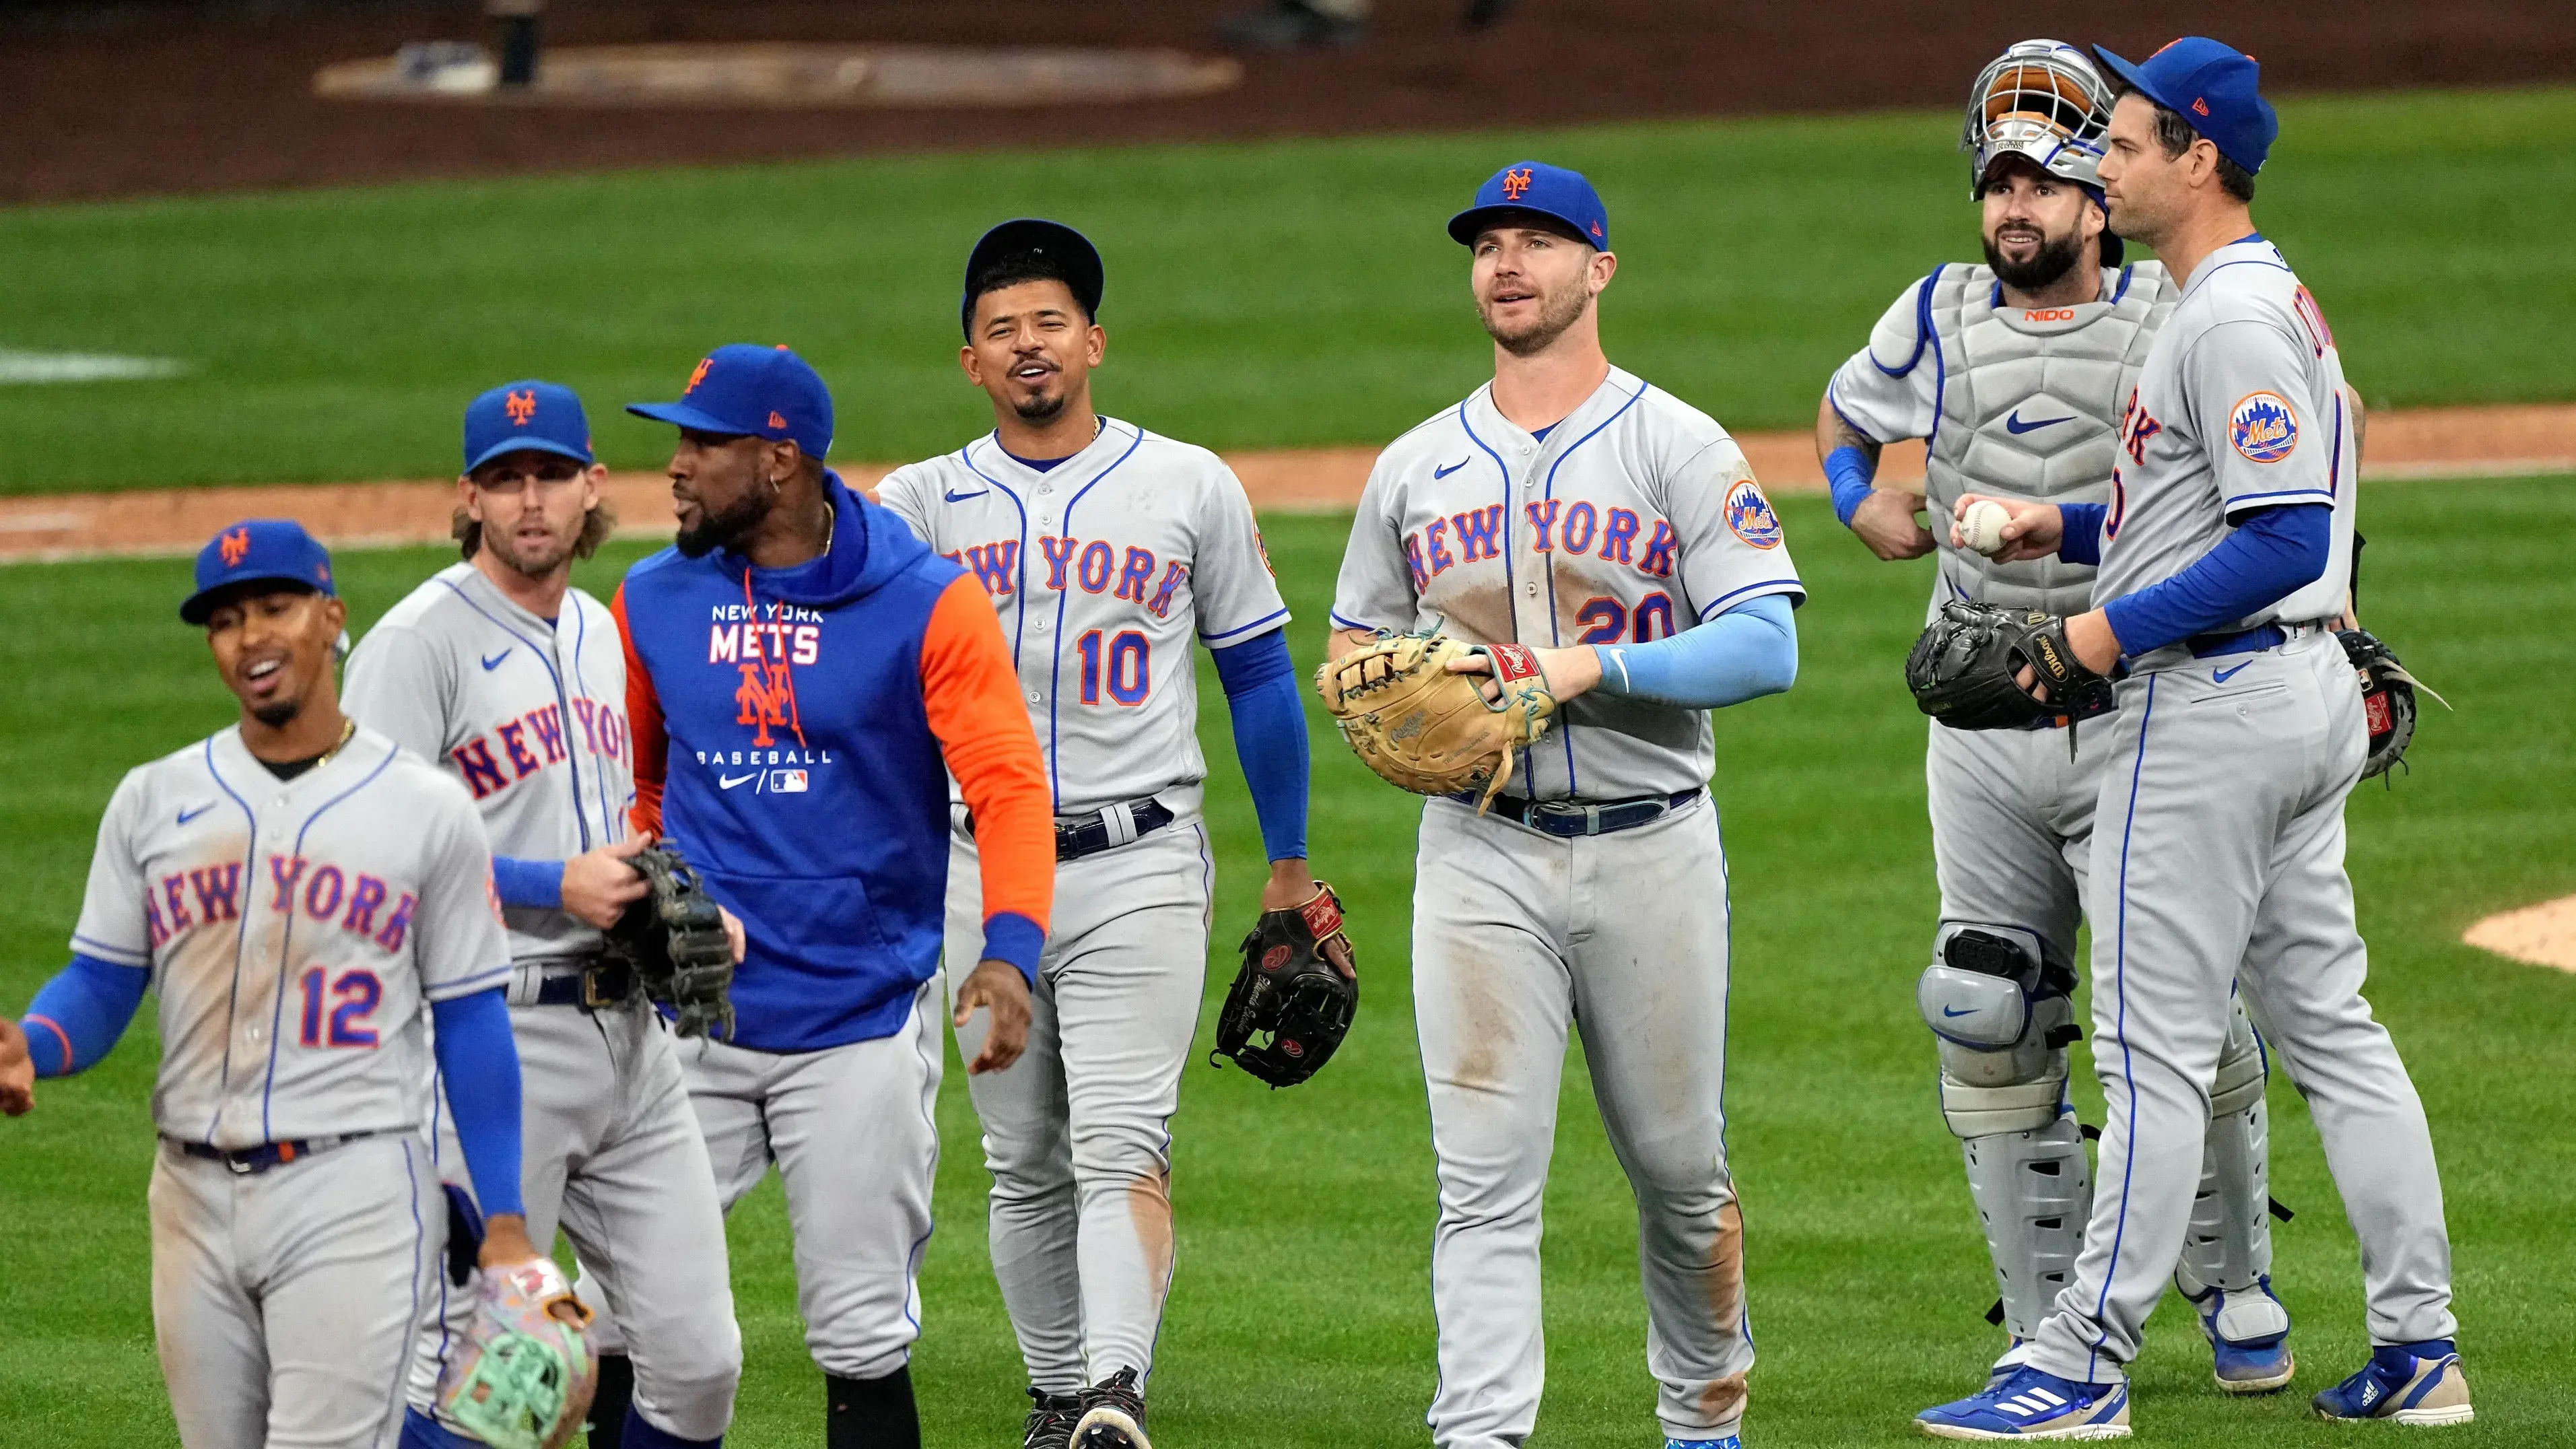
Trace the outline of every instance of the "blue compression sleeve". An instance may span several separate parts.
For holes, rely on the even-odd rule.
[[[1211,652],[1227,697],[1238,757],[1252,797],[1269,860],[1307,857],[1309,748],[1300,690],[1283,628]]]
[[[561,892],[565,861],[496,855],[493,862],[495,888],[503,903],[509,906],[561,909]]]
[[[115,1046],[139,1007],[150,979],[148,969],[117,964],[75,953],[68,965],[39,990],[21,1022],[37,1078],[61,1077],[95,1064]]]
[[[2274,506],[2251,511],[2207,554],[2172,578],[2110,602],[2104,611],[2124,654],[2133,658],[2258,612],[2324,575],[2331,553],[2332,506],[2319,503]]]
[[[1593,646],[1602,666],[1601,691],[1696,709],[1717,708],[1784,691],[1794,682],[1797,665],[1796,630],[1791,600],[1783,595],[1764,595],[1740,604],[1689,630],[1648,644]]]
[[[437,1065],[481,1211],[486,1217],[523,1213],[520,1069],[503,988],[493,988],[432,1004]]]
[[[2058,556],[2066,563],[2091,566],[2099,566],[2101,535],[2107,504],[2061,504],[2062,534]]]
[[[1833,506],[1838,520],[1847,528],[1856,510],[1872,490],[1875,464],[1864,450],[1852,445],[1843,445],[1830,450],[1824,461],[1824,469],[1829,482]]]

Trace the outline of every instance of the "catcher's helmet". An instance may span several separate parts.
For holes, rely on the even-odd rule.
[[[1965,114],[1960,148],[1971,155],[1971,197],[1982,197],[1993,164],[2005,154],[2019,154],[2050,174],[2082,186],[2100,202],[2099,168],[2115,93],[2085,53],[2049,38],[2017,42],[1978,73]],[[2106,231],[2102,237],[2104,262],[2116,265],[2121,247],[2116,237]]]

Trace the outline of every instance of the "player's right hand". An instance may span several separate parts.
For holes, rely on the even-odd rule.
[[[636,835],[566,860],[561,891],[562,909],[587,924],[604,930],[614,925],[630,903],[646,895],[650,888],[644,877],[626,862],[652,842],[651,835]]]
[[[1916,516],[1926,510],[1925,494],[1916,488],[1874,488],[1854,510],[1849,528],[1882,561],[1899,561],[1925,556],[1936,547],[1936,538]]]
[[[1007,1069],[1024,1053],[1031,1015],[1028,985],[1018,968],[1005,961],[987,959],[980,962],[957,991],[952,1024],[963,1028],[979,1006],[989,1011],[990,1019],[982,1048],[967,1066],[970,1076]]]
[[[1999,532],[2005,546],[2002,552],[1991,556],[1998,562],[2028,561],[2055,556],[2063,540],[2063,515],[2057,505],[1971,493],[1958,499],[1948,528],[1953,547],[1968,547],[1957,523],[1978,502],[1994,502],[2005,509],[2011,517]]]
[[[32,1109],[35,1076],[33,1064],[25,1036],[15,1021],[0,1014],[0,1113],[13,1117],[24,1115]]]

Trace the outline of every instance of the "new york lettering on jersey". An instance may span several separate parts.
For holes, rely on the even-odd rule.
[[[1288,620],[1242,486],[1214,453],[1106,418],[1091,446],[1041,472],[1009,456],[990,435],[952,454],[900,468],[880,485],[879,498],[935,550],[969,571],[992,599],[1009,643],[1061,813],[1081,813],[1203,779],[1207,770],[1196,739],[1196,675],[1190,657],[1193,639],[1218,649],[1283,626]]]
[[[1541,440],[1503,418],[1484,388],[1388,447],[1371,476],[1336,595],[1333,622],[1339,628],[1431,630],[1477,641],[1560,646],[1649,642],[1686,629],[1750,599],[1774,592],[1804,598],[1778,519],[1735,444],[1712,419],[1632,375],[1613,367],[1601,387]],[[1597,691],[1565,705],[1549,738],[1529,752],[1513,788],[1543,798],[1617,799],[1679,791],[1705,782],[1716,761],[1710,716]]]

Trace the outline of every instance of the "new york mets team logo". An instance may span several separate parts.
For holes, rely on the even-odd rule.
[[[537,399],[533,390],[512,390],[505,397],[505,411],[515,425],[524,426],[531,421],[537,407]]]
[[[1516,168],[1506,172],[1502,182],[1504,198],[1508,201],[1517,201],[1527,193],[1533,184],[1533,176],[1530,168]]]
[[[790,726],[789,704],[792,694],[792,677],[786,663],[761,664],[743,663],[737,666],[742,681],[734,696],[738,708],[737,723],[756,727],[755,746],[767,747],[773,743],[770,726]]]
[[[2232,447],[2247,460],[2260,464],[2276,463],[2288,457],[2296,447],[2299,432],[2294,412],[2282,398],[2268,391],[2256,391],[2240,399],[2230,412],[2229,435]]]
[[[226,567],[237,566],[246,557],[251,541],[246,528],[238,528],[222,535],[219,541],[220,555]]]
[[[695,366],[686,385],[683,390],[684,396],[694,392],[708,374],[712,363],[712,357],[704,357]]]
[[[1783,532],[1780,522],[1757,483],[1749,478],[1737,482],[1730,490],[1725,501],[1724,512],[1728,527],[1744,543],[1758,549],[1773,549],[1782,542]]]

